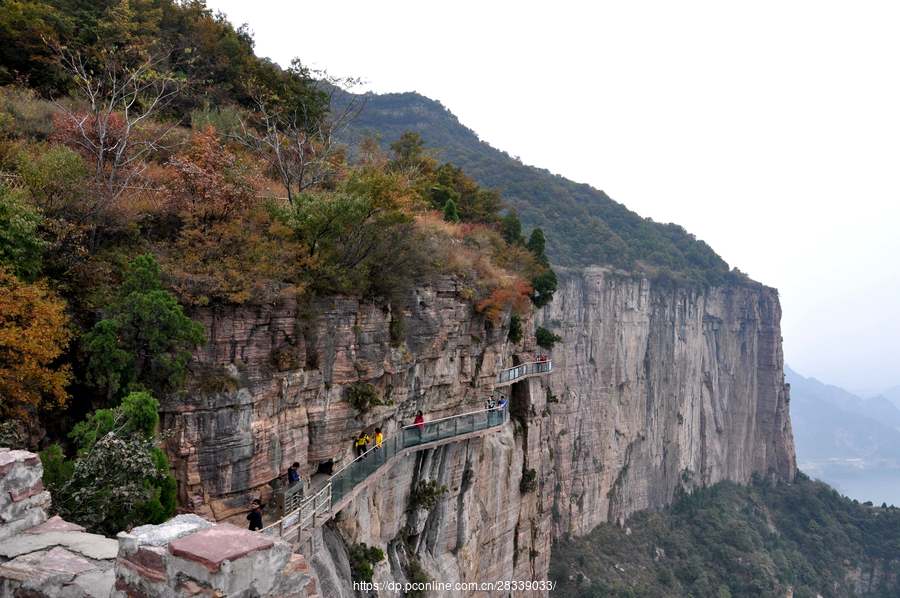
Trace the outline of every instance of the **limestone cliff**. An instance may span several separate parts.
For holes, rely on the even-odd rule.
[[[783,383],[779,304],[775,290],[751,285],[696,291],[653,288],[649,282],[596,269],[564,273],[555,301],[525,326],[544,325],[564,338],[553,350],[554,374],[511,387],[513,421],[500,432],[408,456],[364,493],[321,533],[318,552],[311,556],[326,595],[350,595],[346,545],[361,542],[384,548],[388,559],[375,569],[375,581],[414,577],[420,566],[430,578],[445,582],[546,578],[552,539],[566,533],[584,534],[601,521],[621,520],[633,511],[667,505],[678,488],[730,479],[746,482],[754,473],[790,480],[795,472],[787,393]],[[402,307],[387,308],[346,298],[322,299],[305,308],[288,298],[274,305],[202,313],[211,341],[197,357],[192,392],[164,406],[164,422],[185,501],[218,520],[242,515],[250,494],[269,494],[269,484],[297,459],[305,471],[350,460],[351,438],[364,426],[380,425],[389,437],[420,408],[431,419],[481,407],[491,394],[498,370],[539,352],[530,333],[517,347],[507,343],[505,328],[492,326],[475,312],[463,288],[450,278],[417,290]],[[359,414],[346,400],[349,386],[362,381],[376,386],[384,404]],[[421,480],[434,480],[448,489],[432,509],[412,508],[409,493]]]
[[[564,338],[553,351],[555,376],[550,376],[546,411],[542,402],[534,410],[546,414],[533,422],[547,440],[544,479],[551,480],[556,533],[584,534],[601,521],[620,520],[638,509],[659,508],[669,503],[678,486],[707,485],[726,479],[745,482],[755,473],[791,480],[795,474],[794,449],[784,382],[780,326],[780,308],[776,290],[760,286],[738,286],[712,289],[705,292],[653,288],[647,281],[614,275],[598,267],[565,275],[554,302],[540,314],[541,323]]]

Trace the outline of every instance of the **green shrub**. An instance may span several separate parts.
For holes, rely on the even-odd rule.
[[[520,316],[512,314],[510,319],[508,335],[509,341],[515,344],[520,342],[522,340],[523,334],[522,322]]]
[[[13,191],[0,182],[0,266],[5,266],[21,279],[33,280],[41,269],[42,255],[45,245],[38,235],[37,231],[42,219],[38,211],[25,203],[22,191]]]
[[[542,327],[538,327],[535,332],[535,338],[538,345],[543,348],[548,349],[552,349],[555,344],[562,340],[561,337]]]
[[[369,383],[357,382],[347,387],[347,400],[355,409],[361,413],[368,411],[373,406],[381,405],[382,402],[376,387]]]
[[[66,459],[61,447],[58,443],[54,443],[39,453],[43,468],[43,484],[50,491],[54,498],[61,497],[62,486],[72,477],[74,466],[74,461],[70,461]]]
[[[88,210],[88,204],[84,202],[85,192],[87,185],[87,170],[81,156],[63,145],[35,145],[18,154],[17,169],[34,202],[41,208],[48,217],[62,216],[71,219],[82,219]]]
[[[364,542],[350,546],[349,557],[352,579],[356,582],[371,582],[374,570],[374,565],[384,560],[384,553],[380,548],[367,546]]]
[[[453,199],[448,199],[444,205],[443,210],[443,216],[445,221],[456,223],[460,222],[460,218],[456,204]]]
[[[216,108],[196,109],[191,112],[190,117],[192,129],[202,131],[211,125],[219,135],[223,139],[240,134],[242,130],[242,118],[244,118],[241,110],[231,106],[224,106]]]
[[[420,480],[414,487],[410,495],[410,510],[422,509],[429,510],[433,509],[441,498],[449,489],[445,486],[440,484],[435,480]]]
[[[105,390],[108,400],[134,384],[141,384],[159,394],[164,394],[180,387],[184,380],[192,349],[204,340],[204,328],[186,316],[174,296],[162,287],[160,268],[151,254],[136,257],[131,263],[113,304],[107,310],[107,316],[82,337],[82,345],[88,356],[87,381],[96,387]]]
[[[400,309],[393,309],[389,328],[390,344],[394,347],[398,347],[402,345],[405,337],[405,319],[403,313]]]
[[[133,392],[124,398],[120,405],[112,409],[99,409],[75,426],[70,435],[78,450],[76,458],[68,461],[57,443],[40,453],[44,469],[44,482],[54,495],[53,508],[66,519],[81,524],[95,532],[111,535],[135,525],[162,523],[175,513],[177,486],[171,474],[167,456],[157,447],[158,403],[148,392]]]
[[[431,577],[427,573],[418,559],[414,557],[410,557],[405,571],[408,581],[412,584],[426,584],[431,581]],[[428,591],[423,589],[412,589],[405,594],[406,598],[421,598],[428,595]]]

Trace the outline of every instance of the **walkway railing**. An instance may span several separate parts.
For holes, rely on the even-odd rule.
[[[552,371],[552,362],[548,360],[525,363],[502,370],[498,376],[497,385],[504,385],[537,375],[548,374]]]
[[[293,499],[298,490],[291,493],[292,501],[285,500],[285,513],[284,517],[260,531],[265,534],[282,537],[299,530],[309,528],[315,521],[315,517],[328,514],[351,491],[401,452],[442,440],[500,426],[508,420],[508,411],[504,408],[492,408],[406,426],[401,429],[399,434],[386,440],[381,447],[373,447],[331,476],[322,488],[314,494],[295,503]],[[298,504],[288,512],[288,504]]]

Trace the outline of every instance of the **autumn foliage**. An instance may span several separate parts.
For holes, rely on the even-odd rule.
[[[251,169],[221,142],[211,126],[193,136],[187,150],[171,159],[169,163],[175,175],[169,186],[171,199],[175,209],[188,223],[205,229],[217,222],[223,221],[246,210],[254,200],[253,178]]]
[[[526,281],[516,277],[509,277],[490,292],[488,296],[476,303],[476,310],[484,315],[495,324],[500,323],[507,309],[511,309],[514,313],[521,314],[527,313],[530,308],[530,300],[532,288]]]
[[[65,387],[71,379],[68,366],[55,367],[55,362],[66,347],[71,337],[64,301],[59,298],[43,283],[24,283],[4,269],[0,269],[0,414],[4,417],[19,417],[45,406],[63,406],[69,398]]]

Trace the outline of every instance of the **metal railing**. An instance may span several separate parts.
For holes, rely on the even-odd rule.
[[[321,489],[311,496],[298,501],[296,507],[289,511],[287,497],[285,501],[285,515],[279,520],[261,530],[264,534],[282,537],[295,531],[309,528],[314,522],[316,516],[329,513],[334,506],[362,482],[385,465],[401,451],[445,439],[500,426],[508,420],[508,411],[504,408],[491,408],[401,427],[400,433],[388,439],[379,446],[373,447],[333,474]],[[291,492],[292,487],[285,492]]]
[[[302,481],[298,481],[287,487],[283,493],[283,501],[282,508],[284,513],[291,512],[299,507],[304,498],[304,484]]]
[[[546,374],[552,372],[552,362],[548,360],[525,363],[503,370],[499,373],[497,383],[504,384],[536,375]]]

